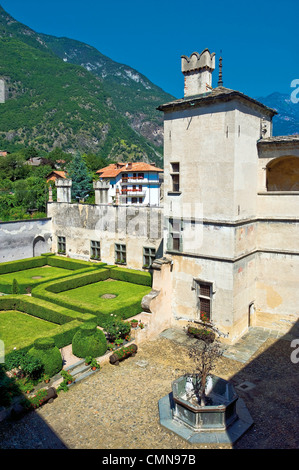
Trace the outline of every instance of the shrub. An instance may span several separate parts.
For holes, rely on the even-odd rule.
[[[39,379],[43,373],[44,369],[44,366],[42,360],[38,357],[34,357],[28,354],[26,354],[23,358],[20,365],[23,372],[33,380]]]
[[[62,369],[62,359],[61,354],[53,339],[51,338],[39,338],[34,342],[34,346],[28,351],[28,355],[40,359],[44,366],[44,373],[52,377]]]
[[[108,334],[109,340],[111,342],[113,342],[118,339],[121,338],[123,339],[130,333],[131,327],[129,323],[124,321],[119,318],[114,316],[112,318],[111,316],[104,322],[103,323],[103,327],[107,334]]]
[[[18,294],[20,293],[20,289],[17,281],[14,277],[12,284],[12,294]]]
[[[73,377],[68,371],[64,370],[61,371],[61,376],[63,377],[65,382],[68,384],[72,383],[73,381],[74,383],[74,379]]]
[[[83,358],[88,356],[97,357],[104,355],[107,350],[107,341],[105,335],[102,330],[98,329],[96,323],[91,322],[87,322],[82,324],[82,325],[79,329],[75,334],[72,341],[72,351],[74,355],[78,357]]]
[[[10,354],[8,358],[6,358],[5,365],[5,369],[8,370],[20,368],[24,375],[29,376],[33,380],[39,379],[43,373],[44,367],[42,362],[39,358],[30,356],[24,351],[15,351]]]

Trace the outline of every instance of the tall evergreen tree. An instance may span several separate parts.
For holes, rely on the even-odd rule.
[[[81,156],[79,152],[77,152],[73,159],[70,163],[67,168],[67,174],[68,178],[72,180],[72,199],[77,200],[77,201],[85,198],[89,195],[92,188],[92,178],[84,161]]]

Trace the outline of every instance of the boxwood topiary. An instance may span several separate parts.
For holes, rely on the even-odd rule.
[[[88,356],[97,357],[104,355],[107,350],[107,341],[105,335],[102,330],[98,329],[96,322],[85,322],[81,326],[75,334],[72,341],[72,351],[74,355],[80,358],[84,358]]]
[[[60,352],[53,339],[51,338],[38,338],[34,343],[34,345],[28,352],[29,355],[36,357],[40,359],[44,366],[44,373],[51,377],[61,371],[63,364],[62,357]]]

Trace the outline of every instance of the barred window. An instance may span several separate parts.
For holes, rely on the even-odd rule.
[[[200,319],[210,321],[211,319],[212,307],[212,284],[210,283],[197,280],[196,282],[196,286],[197,304],[200,317]]]

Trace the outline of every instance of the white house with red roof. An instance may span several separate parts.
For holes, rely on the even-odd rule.
[[[141,162],[131,162],[129,163],[119,163],[111,164],[106,167],[101,169],[96,172],[102,181],[109,181],[108,199],[108,203],[131,205],[160,206],[160,193],[161,181],[160,176],[164,171],[152,164]]]

